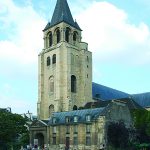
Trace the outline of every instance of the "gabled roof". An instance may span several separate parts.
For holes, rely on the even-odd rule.
[[[134,99],[130,98],[119,98],[121,99],[107,100],[102,100],[98,99],[97,101],[93,102],[89,102],[83,107],[86,109],[95,108],[99,108],[109,106],[107,105],[114,101],[115,102],[120,102],[126,104],[128,106],[129,110],[138,109],[143,109],[143,107],[139,105],[139,104],[134,101]]]
[[[56,118],[57,121],[56,121],[55,125],[64,124],[66,124],[66,117],[69,117],[70,119],[70,123],[68,124],[74,124],[74,120],[73,122],[74,116],[78,116],[78,123],[86,123],[86,115],[90,115],[91,117],[91,121],[95,120],[96,119],[101,115],[103,115],[103,110],[106,108],[104,107],[105,108],[101,108],[89,109],[79,110],[64,112],[59,112],[53,113],[53,117],[51,118],[50,119],[48,124],[50,125],[54,125],[52,121],[53,118]]]
[[[43,127],[48,125],[48,120],[34,120],[30,126],[33,127]]]
[[[43,31],[47,30],[49,28],[58,24],[62,22],[64,22],[74,27],[79,30],[81,30],[81,29],[77,23],[78,22],[74,21],[69,7],[67,1],[68,0],[57,0],[57,1],[54,12],[52,17],[51,22],[48,23]]]
[[[120,98],[122,99],[118,99],[114,100],[116,101],[120,102],[118,101],[125,102],[128,107],[130,110],[135,109],[143,109],[143,107],[137,103],[134,99],[130,98]]]

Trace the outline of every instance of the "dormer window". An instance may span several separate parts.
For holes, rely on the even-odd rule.
[[[78,121],[78,116],[74,116],[74,123],[77,123]]]
[[[52,123],[55,124],[56,124],[57,120],[54,116],[52,119]]]
[[[65,119],[66,123],[70,123],[70,117],[68,115]]]
[[[86,115],[86,121],[89,122],[91,121],[91,115],[87,114],[89,115]]]

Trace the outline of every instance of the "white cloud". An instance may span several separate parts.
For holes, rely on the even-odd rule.
[[[9,107],[11,108],[13,113],[16,113],[21,114],[27,112],[28,110],[33,113],[36,114],[36,103],[35,101],[31,101],[28,99],[24,99],[23,97],[21,98],[16,94],[15,96],[14,93],[16,93],[13,86],[8,83],[6,83],[0,86],[0,108],[5,108]]]
[[[89,50],[93,52],[93,55],[95,64],[97,64],[101,62],[115,62],[128,64],[137,65],[141,64],[142,65],[146,63],[150,64],[149,54],[150,50],[150,31],[148,26],[143,22],[142,22],[137,26],[130,22],[129,22],[128,18],[128,14],[122,10],[107,2],[93,2],[93,4],[92,5],[77,16],[78,21],[82,29],[84,30],[82,34],[83,34],[83,40],[89,43]]]
[[[38,15],[39,14],[35,12],[31,6],[21,7],[16,6],[13,2],[12,0],[6,0],[0,2],[1,9],[0,14],[0,22],[2,22],[2,27],[0,27],[4,29],[5,34],[7,34],[9,39],[4,41],[0,41],[0,59],[8,59],[11,61],[16,61],[17,63],[26,64],[35,63],[37,60],[37,56],[38,52],[42,49],[43,45],[42,34],[42,30],[45,24],[46,24],[45,20]]]

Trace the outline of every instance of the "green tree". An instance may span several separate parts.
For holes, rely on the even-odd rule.
[[[148,143],[150,139],[150,112],[144,109],[136,109],[138,110],[133,110],[132,113],[133,117],[134,125],[136,129],[137,135],[137,139],[139,143]]]
[[[129,132],[127,128],[125,126],[124,122],[120,121],[121,122],[113,122],[109,123],[107,132],[108,144],[109,145],[110,145],[116,149],[119,148],[123,149],[122,150],[128,147],[129,141]]]
[[[15,143],[19,143],[19,139],[21,139],[23,134],[28,133],[27,128],[26,126],[25,128],[26,120],[26,119],[22,117],[23,116],[17,114],[13,114],[9,112],[2,110],[0,110],[0,142],[4,145],[14,145]]]

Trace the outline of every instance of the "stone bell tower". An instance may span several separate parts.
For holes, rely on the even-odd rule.
[[[67,0],[58,0],[52,17],[51,22],[48,23],[43,31],[44,33],[44,48],[41,52],[38,57],[38,101],[37,105],[38,119],[46,119],[51,116],[52,112],[56,112],[74,110],[78,109],[80,107],[84,106],[84,104],[92,100],[92,53],[88,49],[88,44],[81,41],[82,37],[81,36],[81,29],[75,20],[74,21],[68,5]]]

